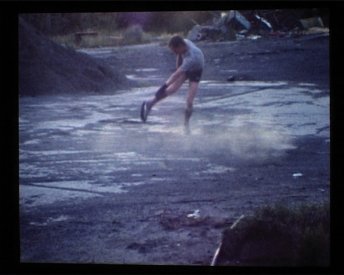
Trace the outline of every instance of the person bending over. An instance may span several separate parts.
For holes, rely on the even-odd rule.
[[[188,131],[189,127],[189,122],[193,109],[193,101],[197,93],[204,66],[204,56],[202,52],[194,43],[187,39],[184,39],[180,36],[176,35],[171,38],[168,45],[172,52],[176,53],[177,59],[177,69],[158,90],[155,94],[154,98],[148,101],[144,101],[141,107],[141,118],[144,123],[147,119],[148,115],[153,106],[160,101],[178,91],[178,90],[186,80],[189,80],[189,86],[187,100],[186,104],[184,125]]]

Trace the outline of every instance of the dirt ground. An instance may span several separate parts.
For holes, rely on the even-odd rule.
[[[142,124],[138,118],[140,102],[150,97],[173,69],[175,62],[167,48],[157,44],[83,51],[93,56],[104,59],[111,65],[120,63],[127,76],[136,81],[138,87],[108,95],[25,97],[20,99],[20,213],[21,261],[38,263],[90,263],[168,265],[209,265],[221,238],[222,231],[242,215],[251,215],[257,207],[279,203],[291,205],[299,203],[330,201],[329,66],[328,35],[294,38],[278,38],[199,44],[205,54],[207,64],[191,123],[191,135],[185,135],[181,128],[185,93],[181,92],[154,109],[146,124]],[[230,77],[236,81],[226,81]]]

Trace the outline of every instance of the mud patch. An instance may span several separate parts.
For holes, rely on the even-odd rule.
[[[232,221],[225,218],[213,217],[206,215],[198,210],[191,212],[186,212],[180,211],[176,212],[168,211],[163,211],[159,216],[159,222],[162,227],[166,230],[177,230],[182,228],[195,227],[202,227],[207,226],[205,227],[221,228],[230,225]]]
[[[162,245],[164,240],[162,239],[156,239],[152,240],[148,240],[142,243],[139,243],[135,242],[130,244],[125,248],[132,250],[136,250],[140,253],[145,254],[151,252],[157,247]]]

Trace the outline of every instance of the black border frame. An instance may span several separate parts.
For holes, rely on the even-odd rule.
[[[342,201],[340,196],[342,171],[340,163],[343,151],[340,145],[342,141],[341,94],[344,90],[340,72],[341,62],[340,58],[343,47],[344,27],[343,21],[344,17],[344,2],[336,1],[247,1],[243,0],[233,1],[121,1],[14,1],[0,2],[0,21],[1,33],[5,39],[1,43],[1,63],[6,65],[6,69],[2,74],[2,108],[2,141],[3,141],[1,154],[3,163],[2,168],[3,179],[1,183],[1,244],[0,273],[12,274],[87,273],[105,273],[169,274],[184,273],[207,274],[215,273],[250,274],[344,274],[340,253],[342,246],[340,217],[342,206]],[[18,129],[18,15],[22,13],[66,12],[147,11],[172,11],[234,9],[260,9],[267,9],[271,8],[278,9],[328,8],[330,16],[330,86],[331,154],[331,263],[329,267],[224,267],[125,265],[91,264],[38,264],[20,263],[19,212],[19,192],[18,187],[19,179],[18,172],[19,168],[18,151],[19,138]]]

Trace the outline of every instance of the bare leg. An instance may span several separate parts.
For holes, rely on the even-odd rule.
[[[185,114],[185,119],[184,124],[187,129],[188,129],[189,125],[189,121],[192,114],[193,108],[193,101],[197,93],[198,89],[198,82],[190,82],[188,94],[186,107]]]
[[[166,96],[169,96],[176,92],[182,85],[186,79],[186,76],[183,74],[175,81],[169,86],[166,89]],[[159,99],[155,96],[153,99],[147,102],[148,109],[151,109],[155,104],[161,100],[162,99]]]

